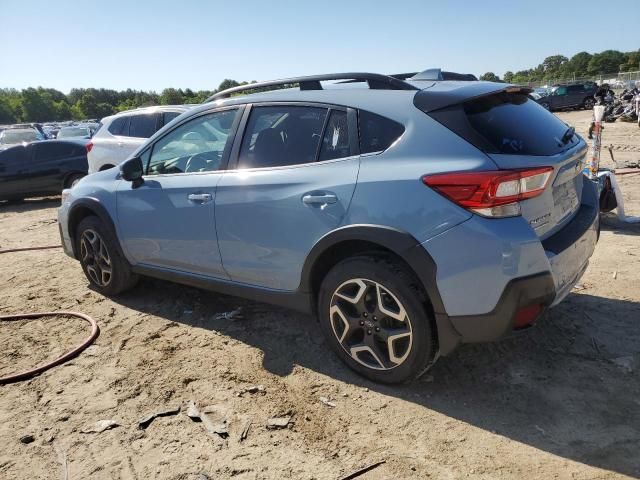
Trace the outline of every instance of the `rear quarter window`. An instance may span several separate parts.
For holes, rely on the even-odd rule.
[[[405,129],[403,125],[387,118],[361,109],[358,113],[360,153],[363,154],[383,151],[390,147],[403,134]]]
[[[124,136],[128,136],[129,124],[129,116],[118,117],[118,118],[114,119],[108,127],[108,131],[113,135]]]

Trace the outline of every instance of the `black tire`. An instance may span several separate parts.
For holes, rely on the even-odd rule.
[[[343,260],[332,268],[322,282],[318,300],[318,316],[323,334],[337,355],[353,370],[372,381],[390,384],[411,381],[425,372],[432,363],[435,355],[435,332],[431,316],[425,305],[426,297],[417,280],[401,264],[386,257],[359,256]],[[384,297],[399,307],[397,312],[407,312],[402,323],[380,313],[380,300],[370,299],[372,290],[384,292],[376,298]],[[402,332],[404,328],[410,331],[410,335],[398,340],[404,342],[400,347],[400,352],[396,351],[396,341],[391,342],[395,359],[402,359],[401,363],[390,360],[389,342],[385,343],[384,336],[389,336],[392,332]],[[358,282],[365,285],[363,294],[358,293],[345,304],[341,288],[351,288],[352,283],[360,289]],[[356,296],[360,298],[365,306],[361,313],[353,302]],[[366,346],[367,342],[378,352],[375,356]],[[367,361],[379,364],[378,368],[365,365]],[[342,342],[336,329],[344,328],[341,333]],[[368,304],[367,297],[377,305]],[[375,311],[381,317],[376,320]],[[349,318],[342,321],[342,315]],[[340,309],[339,314],[333,307]],[[349,321],[354,323],[349,327]]]
[[[77,228],[75,237],[77,253],[83,270],[93,289],[106,296],[113,296],[132,288],[138,282],[138,276],[132,273],[130,266],[119,250],[116,239],[110,228],[106,227],[97,216],[88,216],[81,221]],[[100,242],[97,247],[91,242],[92,237],[95,242]],[[98,255],[97,251],[103,252]]]
[[[83,174],[71,174],[66,180],[64,186],[64,188],[72,188],[75,184],[76,183],[86,175]]]
[[[592,110],[595,105],[595,101],[593,98],[589,97],[588,97],[583,100],[582,107],[586,110]]]

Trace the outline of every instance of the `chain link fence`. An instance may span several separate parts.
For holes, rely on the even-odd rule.
[[[589,82],[594,82],[599,85],[605,83],[609,84],[614,89],[632,88],[636,86],[640,87],[640,70],[633,72],[615,73],[584,77],[562,77],[540,81],[528,82],[523,84],[533,88],[545,88],[560,84],[577,84]]]

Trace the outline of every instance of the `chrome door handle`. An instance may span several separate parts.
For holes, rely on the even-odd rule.
[[[213,197],[212,196],[211,194],[207,193],[202,193],[200,194],[189,194],[188,196],[188,200],[192,202],[206,203],[211,201]]]
[[[337,202],[337,196],[333,194],[320,194],[316,195],[308,194],[302,197],[303,204],[312,205],[333,204]]]

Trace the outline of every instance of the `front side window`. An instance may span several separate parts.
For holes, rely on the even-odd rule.
[[[293,106],[265,106],[253,108],[243,138],[238,164],[238,168],[260,168],[293,165],[315,162],[327,114],[327,109],[319,107]]]
[[[129,130],[129,137],[148,138],[150,137],[156,132],[157,114],[145,114],[143,115],[134,115],[130,117]]]
[[[200,116],[176,128],[156,142],[152,151],[147,169],[147,175],[203,172],[220,170],[222,162],[223,154],[229,140],[229,136],[238,110],[234,109],[216,112]]]
[[[35,145],[34,163],[51,161],[74,157],[77,153],[77,149],[73,144],[60,142],[60,143],[46,142]]]
[[[567,87],[559,87],[555,90],[554,94],[555,96],[559,96],[566,95],[567,93]]]

